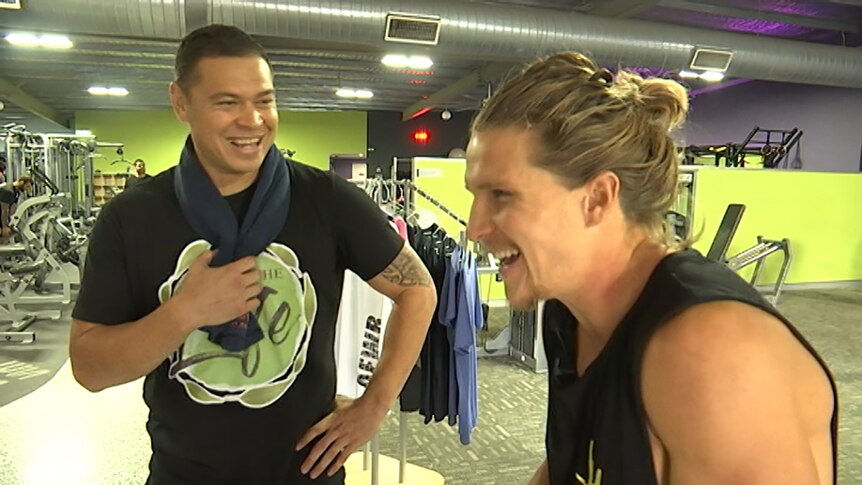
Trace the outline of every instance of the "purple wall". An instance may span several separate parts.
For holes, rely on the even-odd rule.
[[[769,129],[790,129],[797,127],[803,131],[799,152],[803,171],[858,172],[862,169],[862,89],[836,88],[772,82],[753,81],[698,95],[691,101],[691,111],[684,133],[685,143],[698,145],[731,143],[741,143],[754,126]],[[789,160],[793,160],[797,150],[793,148]]]

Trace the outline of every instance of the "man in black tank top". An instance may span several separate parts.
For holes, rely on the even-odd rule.
[[[834,382],[824,362],[786,318],[732,271],[672,238],[662,221],[676,197],[678,156],[670,132],[683,122],[688,106],[686,91],[676,82],[601,69],[584,55],[568,53],[542,58],[500,87],[474,121],[467,156],[466,186],[475,195],[468,228],[470,239],[481,242],[501,261],[501,273],[511,305],[524,308],[546,299],[544,336],[550,378],[546,443],[547,457],[530,482],[534,484],[628,485],[633,484],[835,484],[837,398]]]

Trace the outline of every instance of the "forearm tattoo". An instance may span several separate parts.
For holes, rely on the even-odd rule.
[[[400,252],[392,263],[390,263],[382,273],[382,277],[391,283],[403,286],[432,286],[433,283],[423,264],[409,249],[405,247]]]

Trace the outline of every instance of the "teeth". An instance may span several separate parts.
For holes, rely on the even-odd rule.
[[[512,249],[507,250],[499,251],[493,253],[496,259],[500,261],[507,260],[505,259],[511,258],[520,254],[519,250]]]
[[[260,140],[260,138],[255,138],[253,139],[233,139],[232,138],[231,143],[238,145],[250,145],[257,144]]]

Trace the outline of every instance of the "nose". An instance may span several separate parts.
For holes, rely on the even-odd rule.
[[[470,240],[477,242],[485,242],[493,231],[493,225],[487,205],[482,203],[477,195],[474,199],[472,204],[467,226],[467,235]]]
[[[263,117],[257,108],[254,103],[245,103],[239,115],[237,120],[240,125],[250,127],[257,127],[261,125],[263,121]]]

